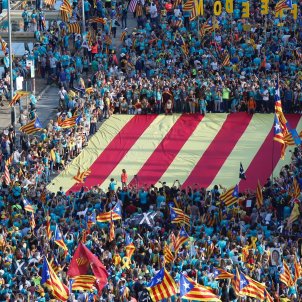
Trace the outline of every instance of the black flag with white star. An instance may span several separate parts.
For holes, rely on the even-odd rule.
[[[245,170],[244,169],[242,163],[240,163],[239,178],[245,180],[246,180]]]

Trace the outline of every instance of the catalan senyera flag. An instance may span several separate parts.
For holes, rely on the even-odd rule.
[[[228,272],[220,268],[214,268],[213,270],[214,278],[218,280],[221,279],[232,279],[234,278],[234,274]]]
[[[284,283],[287,287],[291,287],[294,283],[294,282],[292,278],[291,272],[286,262],[283,259],[283,271],[284,269],[283,273],[280,274],[279,278],[282,283]]]
[[[239,192],[238,185],[236,185],[228,189],[223,193],[220,196],[220,200],[224,202],[227,207],[229,207],[237,203],[238,202]]]
[[[52,257],[50,261],[49,262],[49,263],[51,267],[55,273],[56,274],[57,274],[61,271],[61,267],[59,263],[58,262],[56,257]]]
[[[264,293],[265,301],[268,302],[274,302],[274,300],[267,290],[265,289]]]
[[[174,257],[173,254],[168,245],[165,245],[163,251],[164,258],[164,262],[165,264],[172,263],[174,261]]]
[[[50,223],[51,225],[50,221],[51,219],[49,215],[49,211],[46,216],[46,234],[48,239],[50,240],[52,237],[52,233],[50,227]]]
[[[115,228],[113,218],[113,212],[111,211],[110,225],[109,228],[109,242],[113,241],[115,238]]]
[[[292,9],[292,0],[282,0],[278,1],[275,7],[275,13],[278,13],[283,10]]]
[[[96,281],[96,277],[92,275],[81,275],[73,277],[72,288],[73,291],[78,290],[86,291],[90,291],[94,285]]]
[[[300,202],[298,199],[295,199],[293,203],[294,204],[289,218],[288,219],[287,223],[287,227],[290,227],[293,223],[294,222],[299,218],[300,214],[299,206]]]
[[[33,211],[31,214],[30,223],[31,229],[34,230],[36,226],[35,217]]]
[[[9,169],[7,164],[5,164],[5,168],[3,177],[4,183],[8,186],[9,186],[11,182],[10,173]]]
[[[262,187],[259,180],[258,181],[258,182],[256,190],[256,206],[258,209],[262,207],[263,203],[263,198]]]
[[[287,146],[293,146],[297,145],[297,146],[301,144],[302,132],[302,131],[298,134],[296,129],[288,129],[289,132],[284,136],[284,141]]]
[[[63,120],[63,119],[59,117],[58,120],[58,126],[59,126],[64,129],[70,128],[75,126],[79,124],[81,117],[81,115],[74,115],[73,117],[67,118]]]
[[[296,178],[297,177],[294,177],[291,189],[291,193],[290,194],[292,198],[299,198],[299,197],[301,193],[300,187],[298,182]]]
[[[7,44],[5,41],[6,40],[4,40],[1,38],[0,37],[1,49],[4,53],[6,52]]]
[[[15,105],[17,101],[19,101],[21,99],[21,95],[20,95],[17,93],[16,93],[10,102],[9,105],[11,107]]]
[[[183,5],[182,10],[185,11],[189,11],[193,10],[193,9],[195,6],[195,1],[193,0],[189,0]]]
[[[237,164],[244,159],[244,167],[248,176],[247,180],[238,180],[239,189],[243,192],[247,190],[253,191],[257,188],[258,178],[262,185],[272,174],[275,169],[279,170],[285,164],[280,158],[281,145],[275,142],[272,150],[274,114],[265,115],[257,113],[251,116],[247,116],[244,111],[233,114],[214,114],[208,113],[204,118],[201,114],[192,115],[180,114],[166,115],[114,115],[104,121],[101,128],[96,133],[89,142],[89,148],[84,148],[80,156],[66,166],[66,172],[58,175],[47,188],[52,192],[57,193],[62,185],[65,192],[74,191],[78,186],[73,177],[80,166],[82,170],[91,169],[91,174],[85,179],[85,186],[92,187],[97,185],[107,189],[111,178],[120,181],[121,169],[126,169],[131,187],[136,185],[136,178],[142,184],[161,186],[159,181],[164,181],[171,184],[175,181],[175,171],[181,171],[177,177],[183,186],[194,186],[197,182],[201,187],[211,190],[215,184],[222,184],[227,188],[234,186],[238,176]],[[301,114],[284,114],[287,120],[300,134],[302,122]],[[267,161],[263,162],[263,158],[271,158],[275,159],[269,163]],[[158,158],[163,159],[158,169]],[[258,144],[250,144],[252,138]],[[219,156],[219,161],[213,154]],[[284,160],[290,160],[287,155]],[[157,135],[154,139],[155,130]],[[109,215],[107,221],[111,220]],[[181,204],[180,199],[177,204]]]
[[[104,25],[106,24],[106,20],[103,18],[99,17],[95,17],[90,19],[89,18],[89,23],[100,23]]]
[[[21,127],[20,128],[19,130],[24,133],[29,134],[33,134],[37,132],[42,130],[43,128],[43,127],[40,121],[37,116],[37,118],[36,118],[27,124]]]
[[[60,10],[65,11],[70,14],[71,14],[73,10],[71,5],[69,1],[70,0],[63,0],[62,4],[60,8]]]
[[[302,268],[300,263],[297,259],[297,257],[295,257],[294,262],[294,270],[295,268],[294,275],[294,283],[296,283],[298,279],[302,277]]]
[[[129,233],[126,233],[125,238],[125,243],[126,247],[125,245],[126,257],[128,257],[130,260],[133,254],[136,249],[132,241]]]
[[[25,198],[23,198],[23,200],[24,210],[29,212],[34,213],[35,211],[29,200]]]
[[[74,179],[74,181],[75,179],[77,183],[85,183],[85,181],[86,177],[90,175],[91,174],[91,170],[89,169],[85,171],[81,172],[80,173],[80,168],[79,168],[77,173],[78,174],[73,177]]]
[[[266,287],[265,284],[263,284],[253,279],[247,275],[245,275],[245,277],[248,282],[248,284],[241,289],[240,294],[240,295],[244,295],[263,301],[265,296],[265,291]]]
[[[72,23],[68,24],[68,32],[71,33],[81,34],[81,26],[79,22],[75,22],[77,23]]]
[[[96,286],[99,292],[100,292],[107,283],[108,274],[105,267],[101,262],[96,255],[95,255],[82,243],[80,243],[74,254],[69,266],[67,274],[70,278],[73,278],[80,275],[87,275],[91,269],[92,273],[96,278],[95,286]]]
[[[275,112],[274,127],[274,136],[273,140],[278,142],[282,145],[281,150],[281,158],[284,159],[286,146],[284,140],[284,135],[281,128],[280,124],[279,119],[276,113]]]
[[[180,295],[181,299],[186,299],[192,301],[202,301],[217,302],[221,301],[218,296],[214,294],[207,288],[196,283],[195,281],[181,273],[180,276]]]
[[[110,221],[111,217],[111,213],[112,211],[112,219],[113,221],[122,219],[122,211],[121,206],[118,202],[111,211],[107,212],[102,213],[97,216],[97,221],[100,222],[106,222]]]
[[[133,243],[129,243],[131,244],[126,245],[125,249],[126,253],[126,258],[127,256],[130,260],[133,254],[136,249]]]
[[[60,17],[63,22],[68,22],[69,21],[69,17],[68,13],[64,10],[60,10]]]
[[[189,236],[186,231],[184,227],[183,226],[180,230],[178,235],[176,239],[174,250],[175,255],[177,255],[178,252],[181,246],[189,240]]]
[[[223,59],[222,64],[223,67],[231,65],[230,64],[230,56],[228,51],[226,51]]]
[[[284,135],[288,132],[287,129],[287,123],[288,123],[283,113],[281,98],[280,94],[279,81],[276,82],[275,90],[275,94],[274,98],[275,102],[275,112],[278,118],[281,128],[282,132]]]
[[[165,268],[162,268],[152,279],[150,283],[147,285],[147,289],[149,292],[152,301],[160,301],[166,298],[168,298],[176,294],[177,288],[176,284],[173,279]]]
[[[68,251],[68,249],[64,241],[63,237],[59,228],[57,224],[56,226],[54,238],[54,242],[66,252]]]
[[[44,258],[44,260],[42,268],[42,275],[41,284],[44,285],[49,289],[52,296],[60,301],[67,301],[69,296],[69,291],[67,286],[63,284],[61,280],[58,277],[48,262],[46,258]]]
[[[181,209],[172,207],[170,207],[170,213],[171,223],[174,223],[185,224],[189,226],[190,226],[190,216],[184,213]]]
[[[14,158],[13,153],[5,162],[6,165],[9,166],[13,164],[13,160]]]

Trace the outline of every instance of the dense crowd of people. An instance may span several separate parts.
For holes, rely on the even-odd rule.
[[[80,189],[67,195],[62,190],[53,194],[45,189],[53,174],[60,173],[68,162],[77,156],[85,146],[90,136],[96,132],[98,123],[114,114],[182,113],[233,112],[239,111],[268,113],[273,112],[276,84],[278,80],[284,113],[302,113],[301,29],[301,3],[298,2],[298,19],[294,21],[291,13],[285,13],[283,18],[274,18],[272,13],[274,2],[270,8],[270,13],[265,19],[260,13],[260,3],[251,0],[251,15],[249,19],[241,19],[241,2],[236,0],[234,14],[223,13],[219,18],[212,19],[212,1],[205,1],[205,15],[192,21],[181,5],[162,1],[138,1],[133,12],[138,26],[130,31],[128,3],[98,0],[94,2],[84,0],[87,33],[78,34],[68,33],[67,22],[45,20],[45,8],[38,0],[36,10],[25,9],[22,15],[25,31],[34,31],[36,39],[35,48],[13,61],[13,77],[27,76],[26,59],[33,59],[39,76],[49,84],[58,86],[58,114],[35,136],[22,133],[17,137],[13,126],[1,132],[0,170],[4,176],[1,180],[0,201],[1,220],[0,243],[0,301],[50,301],[51,295],[41,284],[41,274],[44,254],[56,264],[56,271],[64,284],[68,284],[67,269],[75,249],[81,241],[104,263],[109,274],[108,283],[102,292],[74,292],[70,301],[142,301],[146,286],[163,264],[163,249],[166,243],[173,249],[173,243],[180,227],[170,222],[169,205],[178,206],[190,216],[190,226],[187,230],[191,238],[178,252],[173,263],[165,266],[175,280],[179,282],[179,273],[184,272],[199,283],[210,288],[224,301],[238,301],[230,280],[216,280],[212,270],[216,266],[234,273],[235,267],[265,285],[275,301],[299,301],[302,296],[301,278],[292,286],[286,287],[279,278],[283,270],[282,260],[285,260],[294,274],[294,259],[301,259],[301,216],[288,228],[287,221],[294,206],[291,190],[294,178],[302,187],[302,149],[298,146],[292,154],[291,163],[283,167],[278,178],[268,179],[263,188],[264,205],[256,208],[254,192],[241,192],[238,204],[230,208],[226,207],[219,197],[224,188],[216,186],[209,191],[198,187],[182,187],[180,183],[164,184],[160,187],[129,187],[125,178],[107,191],[97,187]],[[117,204],[122,205],[122,221],[116,222],[115,239],[109,242],[108,223],[95,223],[86,235],[88,216],[111,210]],[[52,232],[58,224],[68,248],[67,256],[46,236],[45,221],[46,214],[50,212]],[[21,100],[20,116],[17,121],[22,127],[36,118],[39,99],[30,93],[28,109]],[[3,60],[4,71],[0,85],[1,105],[8,101],[10,88],[9,60],[6,54]],[[130,236],[136,248],[129,268],[123,265],[126,231]],[[143,212],[154,213],[154,221],[149,225],[137,223],[136,217]],[[35,209],[35,227],[23,206],[23,198],[29,199]],[[81,20],[80,1],[74,1],[70,21],[75,22]],[[76,115],[81,117],[75,127],[61,128],[59,122]],[[10,177],[10,185],[4,184],[6,166]],[[88,21],[97,17],[103,18],[103,24]],[[210,19],[213,26],[208,30],[205,26]],[[175,295],[166,301],[179,301]],[[121,26],[124,32],[115,30]],[[301,195],[298,199],[300,209]]]

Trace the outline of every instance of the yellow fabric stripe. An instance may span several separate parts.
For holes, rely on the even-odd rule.
[[[272,175],[275,177],[278,177],[282,167],[285,165],[290,163],[291,162],[291,158],[292,154],[290,151],[290,150],[292,151],[294,150],[296,146],[288,146],[286,149],[284,160],[280,159],[274,170]],[[298,135],[302,129],[302,119],[301,117],[298,123],[297,128]]]
[[[167,185],[173,185],[174,180],[178,179],[181,184],[186,180],[190,173],[198,162],[213,140],[223,124],[226,119],[227,115],[225,114],[207,114],[199,124],[197,127],[173,161],[164,174],[161,179],[167,183]],[[156,186],[161,186],[158,182]]]
[[[273,115],[254,114],[252,119],[246,130],[239,140],[214,179],[212,183],[208,188],[212,188],[215,184],[221,184],[226,187],[233,185],[235,181],[239,182],[239,166],[241,161],[246,171],[251,162],[254,157],[260,148],[263,142],[271,130],[273,123]]]
[[[122,172],[122,168],[126,170],[128,175],[128,181],[130,181],[139,171],[143,165],[148,159],[152,154],[157,147],[176,122],[180,117],[180,115],[175,115],[171,116],[159,115],[144,132],[115,168],[110,175],[110,178],[113,177],[120,184],[120,176]],[[111,179],[106,179],[103,183],[107,188]]]
[[[82,170],[87,170],[94,162],[113,139],[121,130],[134,116],[130,115],[112,115],[109,119],[105,121],[95,135],[89,140],[88,144],[79,155],[79,156],[72,161],[61,174],[56,177],[46,188],[52,192],[57,192],[62,185],[64,191],[66,191],[72,187],[76,182],[73,177],[77,175],[78,169],[80,166]]]

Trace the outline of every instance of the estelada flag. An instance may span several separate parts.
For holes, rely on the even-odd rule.
[[[80,243],[74,254],[72,259],[68,270],[67,275],[72,278],[81,275],[88,275],[88,271],[91,269],[92,273],[96,278],[96,285],[99,293],[107,283],[108,274],[105,267],[99,259],[82,243]]]

